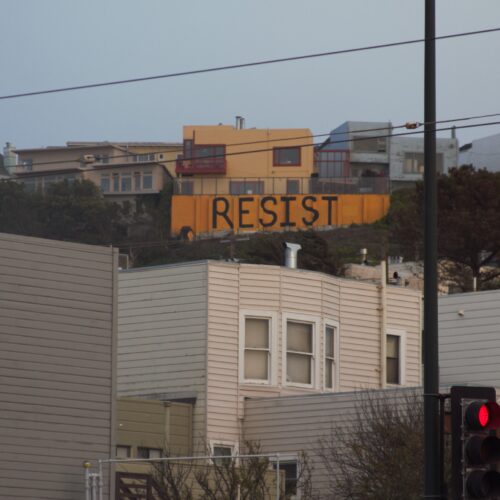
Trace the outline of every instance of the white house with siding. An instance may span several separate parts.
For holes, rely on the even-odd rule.
[[[421,384],[421,294],[416,290],[340,278],[322,273],[284,267],[215,261],[195,262],[122,271],[119,276],[118,349],[118,395],[175,401],[195,401],[193,413],[193,434],[196,450],[205,452],[204,446],[238,449],[243,438],[242,427],[245,420],[245,399],[255,397],[286,401],[285,396],[328,394],[371,388],[417,386]]]

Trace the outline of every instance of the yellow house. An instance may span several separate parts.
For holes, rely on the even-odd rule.
[[[233,126],[227,125],[205,126],[184,126],[183,131],[183,152],[178,159],[175,170],[178,178],[178,194],[210,195],[277,194],[296,194],[308,192],[309,180],[313,171],[314,156],[312,135],[310,129],[242,129],[242,118]]]

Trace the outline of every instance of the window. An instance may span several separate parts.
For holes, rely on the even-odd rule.
[[[269,329],[269,319],[255,318],[245,318],[245,336],[244,359],[244,376],[245,380],[250,380],[269,381],[270,352]]]
[[[277,373],[278,365],[276,344],[277,346],[276,331],[276,313],[270,313],[265,311],[253,310],[244,310],[240,312],[239,345],[239,378],[241,383],[273,385],[277,383]]]
[[[220,464],[229,462],[231,457],[235,454],[236,447],[232,443],[224,442],[210,442],[211,453],[213,457],[222,457],[212,460],[216,463]]]
[[[25,159],[20,161],[21,164],[27,172],[28,171],[32,171],[33,169],[33,160],[31,159]]]
[[[185,195],[192,195],[194,192],[194,183],[195,182],[191,181],[182,180],[180,184],[180,194]]]
[[[138,155],[134,155],[134,162],[141,162],[154,161],[155,159],[155,155],[153,154],[136,154]]]
[[[257,194],[263,194],[264,190],[264,181],[230,181],[230,195]]]
[[[300,192],[300,181],[298,180],[292,180],[288,179],[287,182],[287,194],[299,194]]]
[[[151,170],[143,173],[143,188],[144,190],[148,189],[152,189],[153,185],[153,179]]]
[[[279,470],[284,472],[284,478],[285,482],[284,487],[285,493],[285,497],[293,499],[297,494],[298,473],[299,473],[297,461],[296,459],[287,459],[279,461]],[[278,469],[278,464],[274,459],[272,465],[274,470]]]
[[[116,458],[130,458],[131,456],[131,447],[129,446],[125,446],[120,445],[116,446]]]
[[[113,174],[113,191],[115,192],[119,192],[119,174]]]
[[[420,152],[409,152],[405,154],[403,173],[416,174],[424,174],[424,153]],[[443,171],[443,153],[436,154],[436,168],[437,172],[442,173]]]
[[[287,383],[294,383],[302,385],[313,385],[313,324],[293,321],[287,321],[286,344],[286,377]]]
[[[124,192],[128,192],[132,190],[132,178],[130,174],[122,174],[121,179],[121,191]]]
[[[404,385],[405,381],[405,368],[404,364],[405,340],[405,335],[403,331],[392,330],[386,334],[386,384]]]
[[[333,390],[335,386],[335,357],[336,353],[335,344],[335,328],[327,324],[325,327],[325,354],[324,352],[325,365],[324,367],[325,373],[324,377],[325,387],[327,389]]]
[[[386,138],[371,137],[357,136],[352,137],[352,147],[353,151],[360,152],[376,153],[379,152],[386,152],[387,148],[387,143]]]
[[[102,193],[103,192],[109,192],[110,190],[110,175],[108,174],[101,174],[101,181],[100,185]]]
[[[299,166],[301,163],[301,151],[300,147],[285,147],[281,148],[273,148],[273,166]]]
[[[162,453],[161,449],[156,448],[138,447],[137,450],[137,458],[146,459],[152,459],[161,458],[162,454]]]

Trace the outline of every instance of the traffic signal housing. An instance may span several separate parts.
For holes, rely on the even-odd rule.
[[[452,434],[452,483],[453,499],[488,499],[500,496],[500,474],[495,468],[500,463],[500,440],[495,433],[500,427],[500,407],[496,402],[496,392],[494,388],[488,387],[478,387],[456,386],[451,388]]]

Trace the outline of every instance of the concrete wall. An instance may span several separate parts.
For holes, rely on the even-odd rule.
[[[114,249],[10,235],[0,233],[0,494],[0,498],[68,500],[81,500],[84,495],[83,461],[109,458],[114,450],[113,425],[114,415],[115,381],[116,284],[117,254]]]
[[[500,171],[500,134],[497,134],[478,139],[472,141],[469,148],[459,152],[459,165],[472,164],[477,169],[482,168],[486,168],[491,171],[496,172]]]

